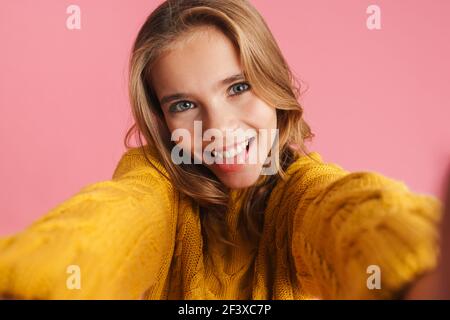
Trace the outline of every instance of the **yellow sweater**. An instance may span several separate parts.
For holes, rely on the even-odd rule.
[[[437,232],[442,203],[432,196],[412,193],[404,184],[373,172],[348,172],[337,165],[324,162],[317,152],[309,153],[317,162],[303,156],[288,168],[289,179],[276,185],[270,197],[265,214],[263,235],[256,251],[250,251],[248,243],[242,241],[238,250],[222,254],[212,251],[203,256],[201,228],[197,206],[174,189],[170,182],[146,162],[138,148],[127,150],[119,162],[111,180],[90,184],[43,216],[23,231],[0,240],[0,293],[26,298],[49,299],[305,299],[392,298],[421,274],[435,268],[439,249]],[[367,284],[374,265],[379,267],[380,288],[369,289]],[[226,219],[232,229],[236,224],[238,202],[232,202]],[[68,278],[75,274],[70,266],[76,266],[81,288],[68,286]],[[167,175],[166,170],[158,160],[154,150],[148,150],[152,162]]]

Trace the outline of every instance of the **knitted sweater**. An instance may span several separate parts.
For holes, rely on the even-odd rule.
[[[265,212],[263,233],[255,249],[240,239],[236,226],[239,204],[233,192],[226,220],[240,245],[227,253],[220,250],[202,253],[203,241],[198,206],[175,189],[163,174],[168,175],[155,150],[147,149],[150,160],[161,172],[148,164],[140,149],[134,148],[124,152],[111,179],[88,185],[17,234],[0,239],[0,293],[26,298],[51,299],[349,299],[395,298],[399,292],[423,273],[435,268],[439,251],[438,226],[442,204],[432,196],[410,192],[405,184],[373,172],[348,172],[338,165],[324,162],[317,151],[299,158],[287,169],[288,179],[277,183],[270,196]],[[80,288],[68,287],[68,278],[72,276],[70,266],[77,266]],[[367,286],[374,266],[378,267],[381,288]]]

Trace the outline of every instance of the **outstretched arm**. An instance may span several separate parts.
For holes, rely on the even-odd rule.
[[[173,249],[175,235],[177,199],[170,186],[147,168],[137,171],[122,170],[129,161],[136,161],[135,157],[126,156],[116,172],[115,179],[96,183],[87,186],[76,194],[53,209],[25,230],[12,236],[0,240],[0,293],[6,298],[43,299],[139,299],[145,294],[156,296],[160,292]]]
[[[324,299],[348,299],[397,298],[398,294],[422,275],[436,267],[439,250],[438,243],[438,224],[440,217],[441,204],[435,197],[413,193],[402,183],[373,172],[360,172],[350,173],[337,166],[325,164],[315,164],[311,162],[299,171],[298,180],[295,184],[298,200],[293,225],[292,250],[297,276],[304,289],[311,295]]]

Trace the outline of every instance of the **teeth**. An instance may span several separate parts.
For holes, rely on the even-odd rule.
[[[239,154],[246,149],[249,139],[246,139],[244,142],[238,145],[234,148],[232,148],[223,152],[218,151],[214,150],[211,152],[213,156],[213,157],[222,158],[232,158]]]

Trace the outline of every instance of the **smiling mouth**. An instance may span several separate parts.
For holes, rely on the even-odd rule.
[[[223,158],[221,159],[233,158],[241,154],[244,150],[248,152],[250,144],[252,143],[255,138],[255,136],[252,137],[245,140],[245,141],[230,148],[228,148],[224,151],[212,150],[210,154],[214,158]]]

